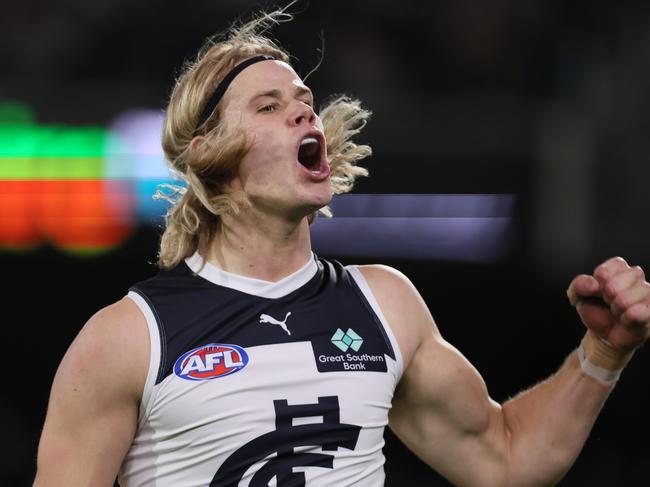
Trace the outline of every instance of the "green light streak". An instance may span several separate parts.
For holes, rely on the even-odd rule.
[[[99,179],[103,177],[103,159],[99,158],[85,157],[74,157],[70,158],[60,157],[38,158],[12,157],[2,157],[0,160],[0,180],[18,179],[23,180],[50,179]]]
[[[23,104],[13,101],[1,101],[0,106],[0,179],[94,179],[103,177],[103,159],[106,153],[105,149],[109,135],[105,129],[98,127],[72,127],[61,125],[40,126],[34,123],[34,118],[30,108]]]
[[[99,178],[103,177],[105,149],[108,134],[106,130],[95,127],[37,126],[0,124],[0,179],[62,179]]]
[[[34,157],[39,158],[60,157],[80,157],[85,158],[104,157],[105,151],[106,139],[108,135],[105,129],[98,127],[37,126],[0,124],[0,157]]]

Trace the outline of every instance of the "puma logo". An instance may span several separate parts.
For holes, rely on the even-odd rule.
[[[291,314],[291,312],[288,312],[285,317],[284,321],[280,321],[267,314],[261,314],[259,319],[259,323],[268,323],[280,326],[289,336],[291,333],[286,325],[287,320]]]

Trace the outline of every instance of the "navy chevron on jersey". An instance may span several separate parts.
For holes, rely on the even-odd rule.
[[[219,270],[196,254],[178,266],[134,286],[129,293],[146,318],[150,336],[151,358],[135,438],[119,472],[121,486],[314,486],[382,486],[384,481],[383,435],[394,391],[403,369],[399,347],[359,269],[313,257],[301,270],[275,283],[245,277]]]

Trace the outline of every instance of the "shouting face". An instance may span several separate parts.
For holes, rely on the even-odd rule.
[[[302,218],[330,202],[332,194],[329,178],[330,170],[328,163],[322,122],[314,111],[312,93],[289,65],[281,61],[269,60],[256,63],[243,70],[233,81],[224,95],[223,121],[228,129],[244,129],[250,143],[250,149],[241,162],[238,176],[230,183],[233,188],[243,190],[256,210],[293,219]]]

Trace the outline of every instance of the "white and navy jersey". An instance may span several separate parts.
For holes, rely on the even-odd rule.
[[[129,293],[147,319],[151,341],[151,359],[140,410],[137,432],[120,470],[119,481],[122,486],[220,487],[225,486],[309,486],[383,486],[384,478],[383,436],[393,395],[403,367],[398,345],[359,269],[312,257],[303,268],[275,284],[222,271],[196,254],[178,266],[134,286]]]

